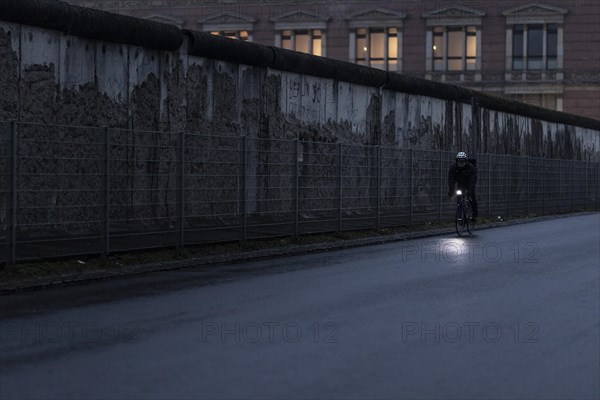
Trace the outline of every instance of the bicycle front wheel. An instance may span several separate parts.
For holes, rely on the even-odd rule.
[[[467,226],[466,227],[469,234],[470,235],[474,232],[473,211],[470,202],[466,202],[464,210],[465,210],[464,217]]]
[[[463,206],[459,205],[457,208],[455,220],[455,225],[456,231],[459,236],[463,236],[464,235],[468,225],[465,216],[465,210]]]

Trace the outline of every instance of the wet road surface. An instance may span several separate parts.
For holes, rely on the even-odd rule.
[[[595,214],[479,231],[470,238],[440,237],[255,262],[156,273],[138,277],[0,297],[0,399],[51,398],[121,399],[134,398],[422,398],[596,399],[600,397],[600,214]]]

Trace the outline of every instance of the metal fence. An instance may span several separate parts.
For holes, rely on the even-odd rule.
[[[447,171],[455,153],[372,146],[241,137],[219,137],[180,132],[149,132],[115,129],[48,125],[0,122],[0,173],[2,181],[0,196],[0,262],[10,264],[16,261],[80,255],[107,254],[114,252],[291,235],[372,228],[394,227],[453,220],[454,203],[447,199]],[[600,163],[484,154],[477,157],[478,177],[478,198],[481,216],[542,214],[600,209]]]

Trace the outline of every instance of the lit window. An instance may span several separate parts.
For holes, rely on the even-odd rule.
[[[321,56],[323,52],[322,45],[322,32],[318,29],[314,29],[308,30],[284,30],[280,32],[281,40],[281,46],[282,48],[319,56]]]
[[[539,70],[546,69],[551,70],[557,68],[558,40],[558,30],[556,24],[536,24],[522,25],[513,25],[512,64],[512,70]],[[546,46],[544,49],[544,37],[546,40]]]
[[[321,31],[319,30],[313,30],[312,39],[312,54],[317,56],[321,56],[322,54],[322,42]]]
[[[360,28],[356,30],[356,64],[365,65],[384,70],[397,70],[398,58],[398,28]]]
[[[434,27],[432,33],[432,58],[434,71],[453,71],[476,70],[477,62],[477,29],[473,26],[468,26],[464,27],[460,26],[454,27]]]
[[[477,33],[475,27],[467,27],[466,34],[466,70],[476,70],[477,46]]]

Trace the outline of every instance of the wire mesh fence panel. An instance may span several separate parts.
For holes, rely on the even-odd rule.
[[[256,238],[289,235],[294,233],[295,225],[295,215],[296,193],[295,189],[296,173],[296,145],[295,141],[258,138],[248,138],[246,150],[247,180],[246,190],[247,234],[249,238]]]
[[[183,191],[182,210],[184,219],[185,239],[186,244],[244,239],[244,189],[245,172],[255,174],[257,165],[248,160],[248,167],[244,168],[244,147],[245,143],[244,138],[211,136],[192,134],[185,134],[183,157],[183,175],[182,179]],[[250,189],[248,197],[251,198],[254,191]]]
[[[527,176],[528,194],[528,213],[545,214],[545,207],[544,209],[546,192],[545,181],[545,160],[540,158],[528,158],[528,171]]]
[[[12,193],[11,189],[12,183],[11,165],[12,155],[11,130],[11,122],[0,122],[0,263],[7,262],[10,257],[10,246],[9,242],[10,234],[10,228],[11,206]]]
[[[489,198],[488,190],[489,178],[489,172],[488,154],[478,154],[476,163],[477,173],[476,193],[476,197],[478,204],[479,217],[486,217],[489,208],[487,207]],[[450,215],[447,216],[454,219],[456,208],[453,203]],[[449,159],[450,153],[447,154],[446,163],[454,158]]]
[[[381,206],[380,210],[381,214],[381,225],[385,227],[402,226],[411,224],[411,208],[413,200],[411,190],[412,177],[411,174],[411,151],[403,149],[385,147],[381,149]]]
[[[587,165],[586,183],[587,195],[587,208],[590,210],[600,210],[600,163],[596,162],[588,162]]]
[[[508,216],[510,212],[509,203],[509,198],[511,194],[510,167],[510,163],[507,156],[499,155],[490,155],[489,176],[489,204],[490,214],[493,216]]]
[[[587,209],[587,191],[586,187],[587,181],[587,162],[583,161],[573,161],[572,172],[572,187],[571,191],[572,207],[572,211],[582,211]]]
[[[412,156],[413,186],[412,197],[413,195],[413,223],[421,223],[434,221],[439,216],[441,185],[439,177],[440,173],[440,158],[438,152],[426,151],[418,151],[414,150]]]
[[[336,231],[340,229],[341,216],[340,209],[340,194],[342,189],[340,185],[342,177],[341,160],[342,144],[311,142],[303,142],[299,144],[298,163],[298,216],[299,220],[298,229],[299,233],[315,233]]]
[[[373,146],[344,145],[342,149],[342,195],[341,210],[342,222],[341,229],[345,230],[375,228],[377,224],[378,200],[379,183],[377,178],[378,170],[377,148]]]
[[[18,123],[16,127],[17,131],[17,172],[16,259],[24,260],[71,255],[101,253],[103,248],[104,223],[103,168],[103,130],[98,128],[57,126]]]
[[[177,167],[177,132],[152,132],[114,129],[109,131],[109,176],[110,198],[109,206],[110,234],[110,250],[116,251],[154,248],[175,245],[177,241],[177,198],[178,190]]]
[[[544,171],[543,175],[544,181],[544,209],[546,214],[560,212],[563,206],[561,203],[561,160],[544,159]]]
[[[558,212],[569,212],[572,208],[572,188],[573,184],[572,173],[572,169],[573,163],[569,160],[559,160],[559,170],[558,168],[559,180],[558,194],[559,200],[559,208]]]
[[[509,173],[508,177],[509,181],[507,186],[509,206],[509,215],[526,215],[528,212],[528,202],[529,190],[528,173],[529,163],[527,157],[520,157],[510,156],[508,159],[508,167]]]

